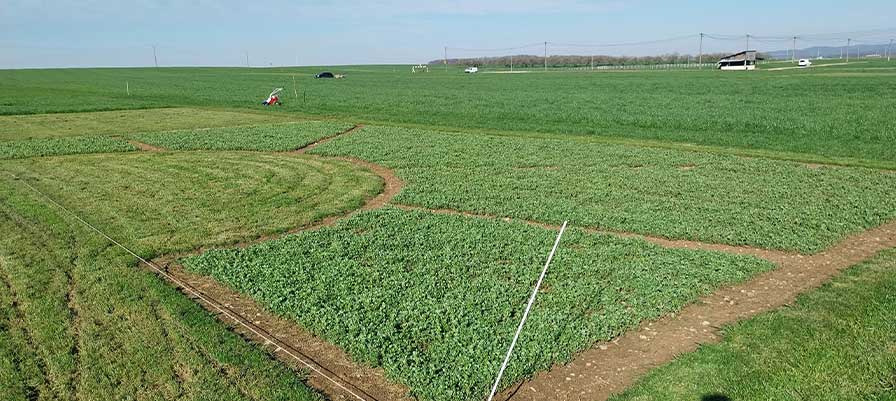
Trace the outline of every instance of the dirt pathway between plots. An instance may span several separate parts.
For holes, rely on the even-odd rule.
[[[687,306],[680,312],[642,325],[640,329],[630,331],[611,342],[598,344],[576,356],[572,362],[538,374],[532,380],[516,385],[502,394],[501,400],[603,400],[625,389],[650,370],[673,360],[678,355],[696,350],[700,344],[715,343],[721,340],[719,333],[720,327],[792,303],[799,294],[818,287],[842,270],[872,257],[882,250],[896,247],[896,221],[850,237],[824,252],[810,256],[778,253],[762,255],[762,250],[741,252],[767,258],[779,267],[775,270],[761,274],[747,282],[725,287]],[[668,241],[664,246],[695,248],[679,241]],[[701,249],[713,249],[713,246],[700,246]]]
[[[166,149],[134,140],[127,140],[127,142],[141,151],[154,152],[158,152],[165,151]]]
[[[568,365],[559,365],[505,391],[496,399],[507,400],[602,400],[623,390],[652,368],[665,364],[681,354],[695,350],[699,344],[719,342],[719,327],[791,303],[800,293],[816,288],[841,270],[871,257],[881,250],[896,247],[896,221],[850,237],[824,252],[814,255],[804,255],[772,250],[660,238],[629,233],[583,228],[587,232],[602,233],[646,240],[664,247],[709,250],[760,257],[776,264],[778,269],[761,274],[747,282],[725,287],[688,305],[680,312],[649,322],[607,343],[600,343],[580,353]],[[297,354],[368,400],[411,400],[406,387],[388,380],[383,370],[356,363],[339,347],[304,330],[292,319],[284,319],[267,312],[263,306],[209,277],[186,272],[176,261],[181,255],[165,255],[155,261],[167,272],[200,292],[208,301],[196,300],[244,337],[269,348],[278,359],[298,368],[304,368],[286,353]],[[385,181],[384,191],[370,200],[361,208],[346,215],[331,216],[315,224],[294,229],[286,233],[262,237],[228,247],[244,247],[293,233],[321,228],[360,211],[380,208],[390,203],[404,185],[389,168],[355,158],[326,157],[346,161],[373,171]],[[444,209],[436,210],[413,206],[391,204],[405,210],[417,210],[487,219],[514,220],[556,231],[559,226],[538,222]],[[355,399],[320,375],[311,373],[308,382],[333,400]],[[325,138],[287,154],[302,154],[337,137],[355,132],[363,127],[356,126],[344,132]],[[221,307],[244,321],[238,325],[218,312]],[[262,337],[244,328],[243,323],[266,335]],[[195,255],[208,249],[203,248],[190,253]],[[263,337],[275,339],[273,343]]]

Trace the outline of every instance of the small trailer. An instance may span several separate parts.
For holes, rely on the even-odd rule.
[[[757,51],[753,50],[749,50],[724,57],[717,64],[717,69],[725,71],[730,71],[734,70],[743,71],[756,70]]]

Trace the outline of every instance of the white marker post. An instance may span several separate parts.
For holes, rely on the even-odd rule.
[[[539,278],[530,297],[522,318],[517,329],[511,344],[499,371],[491,391],[488,401],[493,401],[504,372],[509,362],[511,356],[532,306],[554,255],[567,225],[565,220],[561,228],[546,262]]]

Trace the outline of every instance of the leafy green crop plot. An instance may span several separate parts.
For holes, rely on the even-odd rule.
[[[285,151],[297,149],[310,144],[322,138],[343,132],[351,128],[352,124],[332,122],[298,122],[293,123],[239,127],[176,131],[140,134],[131,136],[136,140],[156,146],[174,150],[250,150]]]
[[[138,150],[126,141],[118,138],[89,136],[79,137],[47,138],[0,142],[0,159],[16,159],[34,157],[94,153],[128,152]]]
[[[818,252],[849,234],[870,228],[896,218],[896,174],[867,169],[819,167],[796,163],[713,154],[576,141],[491,136],[369,126],[361,131],[339,138],[313,150],[314,154],[355,156],[393,168],[407,183],[395,202],[436,209],[447,208],[554,223],[568,219],[576,225],[709,242],[808,252]]]
[[[630,389],[612,399],[618,401],[649,401],[696,400],[715,394],[733,400],[755,401],[768,400],[892,400],[896,389],[896,324],[892,312],[896,307],[896,250],[889,250],[868,261],[852,267],[821,288],[799,297],[794,305],[761,315],[725,328],[723,341],[719,344],[707,345],[649,373]]]
[[[275,312],[294,319],[309,330],[341,346],[357,360],[384,368],[389,376],[407,385],[422,400],[477,400],[485,397],[519,320],[529,294],[555,238],[557,232],[519,223],[387,208],[361,213],[332,227],[294,235],[242,249],[217,250],[183,260],[188,269],[211,276],[256,299]],[[641,240],[591,234],[572,229],[564,237],[506,375],[505,386],[568,358],[597,341],[610,339],[646,320],[680,309],[685,304],[725,283],[740,281],[773,267],[770,263],[750,257],[660,247]]]

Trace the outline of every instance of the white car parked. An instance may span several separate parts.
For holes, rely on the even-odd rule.
[[[806,68],[811,66],[812,64],[812,62],[810,60],[806,59],[800,59],[798,62],[798,66],[802,68]]]
[[[479,70],[478,67],[469,67],[465,69],[464,72],[469,74],[478,73]]]

